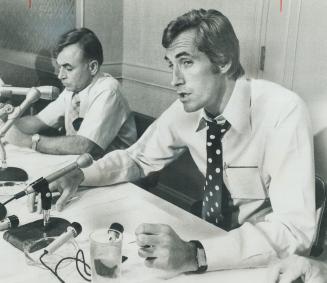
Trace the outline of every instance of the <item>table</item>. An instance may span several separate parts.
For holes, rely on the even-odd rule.
[[[88,254],[88,235],[97,228],[108,227],[113,222],[119,222],[124,226],[126,235],[133,238],[135,228],[141,223],[145,222],[152,223],[163,223],[171,225],[184,240],[201,239],[222,234],[226,232],[214,226],[170,203],[130,183],[126,183],[107,187],[95,188],[80,188],[77,197],[71,201],[64,211],[60,212],[52,211],[52,215],[64,218],[72,222],[77,221],[82,225],[83,231],[76,239],[79,246]],[[266,282],[267,271],[265,268],[207,272],[203,274],[178,275],[166,280],[171,275],[155,269],[150,269],[145,267],[142,259],[137,256],[137,244],[124,245],[123,251],[130,258],[123,264],[122,277],[122,282],[165,282],[169,283],[196,282],[240,282],[247,283]],[[15,248],[1,238],[0,243],[0,281],[8,283],[29,282],[59,282],[49,271],[33,266],[27,265],[23,253]],[[27,150],[29,152],[19,152],[24,155],[24,163],[21,167],[27,170],[32,178],[36,178],[35,174],[40,174],[45,170],[48,174],[49,168],[44,161],[48,159],[51,169],[77,157],[72,156],[64,157],[47,156]],[[28,213],[25,203],[25,198],[13,202],[7,206],[9,214],[15,214],[19,217],[22,224],[39,219],[41,215]],[[62,270],[60,274],[66,282],[85,282],[73,267]],[[18,159],[10,161],[10,157],[18,154],[19,150],[15,148],[8,148],[13,153],[8,155],[9,163],[15,163]],[[36,165],[39,157],[43,160],[41,167]],[[0,196],[0,202],[9,197]],[[88,256],[85,261],[89,262]],[[27,168],[33,164],[32,168]],[[35,167],[40,167],[37,171]]]

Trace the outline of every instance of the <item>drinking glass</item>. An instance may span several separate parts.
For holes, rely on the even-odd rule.
[[[109,282],[116,283],[120,282],[121,273],[122,255],[122,244],[123,234],[117,230],[109,229],[99,229],[90,234],[90,250],[91,264],[92,282],[95,283]]]

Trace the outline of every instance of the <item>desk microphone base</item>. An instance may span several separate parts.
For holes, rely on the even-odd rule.
[[[40,219],[8,230],[3,234],[3,238],[10,243],[15,247],[24,252],[24,244],[29,243],[37,242],[41,239],[47,237],[57,237],[68,230],[66,228],[72,224],[70,222],[62,218],[55,217],[51,217],[48,227],[44,229],[43,223],[43,219]],[[38,245],[38,247],[34,245],[35,250],[42,249],[50,242],[43,242],[44,246]]]
[[[28,180],[28,174],[23,169],[15,167],[8,167],[6,168],[0,168],[0,182],[3,181],[4,181],[23,182]]]

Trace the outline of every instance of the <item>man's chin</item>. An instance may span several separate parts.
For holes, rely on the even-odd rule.
[[[68,91],[75,92],[75,89],[71,87],[67,86],[65,86],[65,89]]]
[[[185,112],[189,113],[194,112],[200,109],[198,109],[198,108],[191,105],[189,105],[185,103],[183,103],[183,107]]]

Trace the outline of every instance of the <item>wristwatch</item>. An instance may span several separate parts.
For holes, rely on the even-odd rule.
[[[207,263],[205,251],[200,241],[195,240],[191,240],[190,242],[195,244],[196,250],[196,257],[198,268],[195,272],[196,273],[202,273],[206,271],[208,266]]]
[[[37,146],[40,139],[40,135],[38,134],[33,134],[32,137],[32,144],[31,148],[36,151],[37,150]]]

